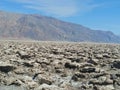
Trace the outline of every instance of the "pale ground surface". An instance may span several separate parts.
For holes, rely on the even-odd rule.
[[[120,45],[118,44],[107,44],[89,43],[57,42],[51,42],[53,41],[48,42],[46,41],[44,42],[34,41],[2,40],[0,42],[0,90],[120,90]]]

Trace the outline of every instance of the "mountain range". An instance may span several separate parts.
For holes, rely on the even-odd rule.
[[[24,14],[14,13],[2,11],[0,11],[0,39],[28,39],[32,40],[49,41],[65,41],[82,42],[97,42],[114,43],[120,43],[120,37],[109,31],[95,30],[93,30],[84,26],[77,24],[67,22],[56,19],[56,18],[44,16],[36,14]]]

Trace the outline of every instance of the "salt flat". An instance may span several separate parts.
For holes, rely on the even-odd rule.
[[[120,90],[120,45],[118,44],[112,44],[88,43],[66,42],[40,41],[28,41],[8,40],[1,40],[0,43],[0,90],[53,90]]]

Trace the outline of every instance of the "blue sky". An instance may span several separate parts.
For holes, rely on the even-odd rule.
[[[3,10],[11,12],[25,13],[42,14],[42,15],[54,17],[62,20],[75,23],[80,24],[84,26],[86,26],[92,29],[99,30],[112,31],[116,34],[120,35],[120,0],[0,0],[0,10]]]

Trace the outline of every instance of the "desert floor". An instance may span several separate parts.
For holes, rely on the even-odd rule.
[[[10,41],[4,40],[6,41],[0,41],[0,90],[120,90],[120,45],[118,44],[107,44],[93,43],[89,43],[57,42],[53,42],[25,41]]]

